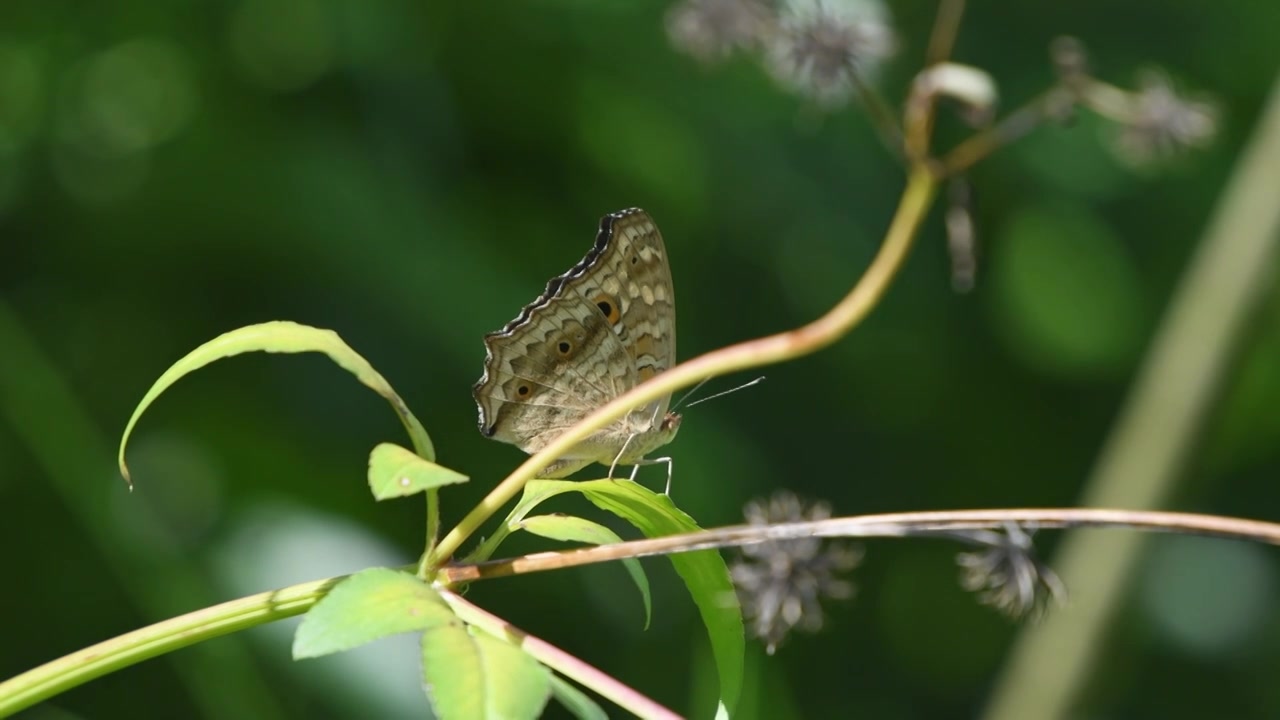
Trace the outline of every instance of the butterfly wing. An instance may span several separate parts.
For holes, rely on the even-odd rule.
[[[590,412],[673,364],[675,349],[673,292],[663,240],[651,218],[641,209],[629,209],[603,217],[595,244],[581,262],[549,282],[543,294],[500,330],[485,336],[486,351],[485,372],[472,391],[479,409],[479,428],[483,434],[534,453]],[[666,414],[668,396],[634,412],[578,446],[556,466],[567,474],[591,461],[610,462],[631,434],[646,431]]]
[[[654,221],[646,212],[636,207],[602,217],[594,251],[602,253],[592,271],[566,282],[567,288],[596,306],[630,356],[634,373],[620,390],[625,391],[672,366],[675,361],[675,321],[673,285],[663,239]],[[637,415],[643,415],[645,422],[654,417],[660,419],[666,412],[670,399],[669,395],[644,408],[633,411]]]

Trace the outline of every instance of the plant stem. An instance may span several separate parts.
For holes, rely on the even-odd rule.
[[[506,560],[442,568],[437,587],[448,599],[457,595],[439,584],[564,568],[628,558],[739,545],[767,540],[806,537],[896,537],[936,533],[941,530],[998,529],[1011,522],[1045,528],[1110,527],[1235,538],[1280,545],[1280,524],[1211,515],[1077,508],[1055,509],[1009,509],[911,512],[860,516],[762,526],[737,526],[594,547],[542,553]],[[167,652],[239,630],[304,613],[345,577],[340,576],[300,584],[233,600],[157,623],[64,656],[0,683],[0,717],[4,717],[105,674]],[[534,648],[524,645],[534,656],[631,710],[634,706],[613,696],[624,690],[607,687],[607,681],[592,679],[571,667],[576,661],[552,659],[538,653],[562,652],[533,637]],[[461,618],[487,629],[506,623],[467,603],[467,615],[450,599]],[[413,566],[400,569],[411,573]]]
[[[1048,120],[1061,114],[1075,102],[1076,93],[1058,84],[1006,117],[997,124],[968,138],[952,149],[936,162],[939,177],[953,177],[964,172],[999,149],[1025,136]]]
[[[0,683],[0,717],[6,717],[43,700],[113,671],[168,652],[242,629],[303,613],[343,578],[339,577],[301,584],[222,603],[151,625],[80,650],[40,666]]]
[[[431,568],[428,561],[432,555],[439,538],[440,517],[439,510],[439,491],[437,487],[426,490],[426,542],[425,549],[418,563],[416,573],[422,579],[429,580]]]
[[[1043,529],[1068,529],[1088,527],[1119,528],[1250,540],[1280,546],[1280,524],[1220,516],[1185,513],[1078,508],[1050,508],[907,512],[833,518],[823,520],[762,525],[741,525],[605,545],[544,552],[499,561],[453,565],[440,570],[441,582],[463,582],[627,559],[744,545],[765,541],[820,537],[864,538],[922,536],[950,530],[999,529],[1011,522]]]
[[[86,482],[114,464],[114,452],[78,389],[25,326],[15,309],[0,297],[0,424],[8,427],[42,473],[42,486],[62,503],[78,531],[63,527],[66,533],[83,533],[84,540],[71,562],[98,566],[117,581],[126,601],[143,617],[166,618],[185,608],[202,607],[220,598],[209,579],[189,563],[172,563],[173,548],[140,539],[162,537],[165,525],[153,507],[134,498],[118,517],[102,511],[118,498],[121,488],[112,483]],[[258,661],[246,643],[230,638],[218,648],[199,648],[169,659],[178,685],[187,693],[200,716],[212,719],[250,717],[263,720],[285,717],[286,712],[275,687],[265,680]],[[1,593],[37,592],[38,588],[23,589],[23,580],[10,574]],[[14,623],[23,621],[9,612],[5,620]],[[130,532],[121,532],[121,517],[126,519]],[[18,507],[5,507],[8,513],[23,512]],[[80,574],[81,582],[89,582],[90,574]]]
[[[531,456],[492,491],[442,539],[428,563],[436,568],[453,555],[472,534],[507,502],[517,495],[535,474],[592,432],[636,407],[713,376],[776,363],[813,353],[837,341],[867,316],[883,296],[905,260],[936,193],[937,183],[931,172],[916,166],[910,174],[898,208],[879,252],[850,293],[823,316],[802,327],[716,350],[680,364],[643,383],[592,413],[542,450]]]
[[[926,55],[925,68],[948,60],[952,53],[965,8],[965,0],[941,0],[930,38]]]

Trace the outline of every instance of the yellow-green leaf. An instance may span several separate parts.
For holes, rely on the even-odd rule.
[[[605,526],[583,518],[566,515],[541,515],[525,518],[517,523],[518,527],[541,537],[568,542],[581,542],[597,545],[616,543],[622,540],[618,535]],[[651,619],[651,601],[650,590],[646,574],[637,558],[626,558],[621,561],[641,594],[645,612],[645,629],[648,629]]]
[[[435,460],[434,448],[424,428],[389,384],[368,362],[345,343],[334,331],[312,327],[288,321],[272,321],[235,329],[203,344],[176,362],[164,372],[148,391],[131,416],[122,435],[118,456],[119,470],[132,487],[132,482],[124,458],[127,441],[139,417],[159,395],[184,376],[216,360],[247,352],[259,351],[281,353],[322,352],[364,384],[389,401],[408,432],[418,454],[429,460]]]
[[[719,552],[714,549],[668,555],[697,606],[708,634],[721,685],[721,714],[731,715],[740,694],[745,658],[745,637],[741,612],[727,566]],[[628,521],[649,538],[700,530],[693,519],[674,505],[668,496],[657,494],[637,483],[625,480],[596,480],[576,483],[578,490],[594,504]]]
[[[602,708],[589,696],[571,683],[552,673],[551,680],[552,694],[559,703],[567,709],[569,713],[580,720],[608,720],[608,716]]]
[[[741,691],[745,654],[745,637],[740,607],[724,559],[715,549],[668,555],[698,608],[709,637],[721,685],[721,705],[717,716],[731,715]],[[676,508],[667,496],[655,493],[634,482],[627,480],[566,481],[562,480],[533,480],[527,484],[520,500],[509,516],[508,523],[518,523],[537,505],[559,494],[570,492],[580,492],[594,504],[628,521],[649,538],[695,531],[701,529],[688,515]]]
[[[442,720],[533,720],[539,717],[550,696],[550,672],[521,649],[484,633],[469,629],[460,622],[434,628],[422,635],[424,683],[436,717]]]
[[[368,476],[370,489],[377,500],[404,497],[442,486],[466,482],[470,478],[457,472],[422,458],[410,450],[391,443],[379,443],[370,454]]]
[[[433,588],[413,575],[385,568],[372,568],[352,575],[339,583],[309,611],[295,634],[293,653],[295,659],[315,657],[346,650],[394,634],[428,629],[457,621],[456,615]]]

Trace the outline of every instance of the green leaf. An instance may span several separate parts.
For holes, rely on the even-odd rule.
[[[124,457],[127,441],[136,423],[146,409],[162,392],[186,375],[214,361],[246,352],[257,351],[284,353],[321,352],[390,402],[408,432],[417,453],[428,460],[435,460],[434,448],[426,431],[386,380],[361,356],[343,342],[335,332],[286,321],[274,321],[239,328],[221,335],[190,352],[167,369],[148,391],[131,416],[122,436],[118,456],[120,470],[125,479],[133,485]]]
[[[604,526],[583,518],[565,515],[541,515],[526,518],[518,522],[518,527],[541,537],[568,542],[581,542],[597,545],[616,543],[622,540],[616,533]],[[646,574],[637,558],[626,558],[621,561],[641,593],[645,612],[645,629],[648,629],[651,619],[651,601],[650,590]]]
[[[539,504],[557,495],[575,490],[575,483],[567,481],[549,481],[533,480],[526,484],[520,499],[510,512],[504,522],[493,535],[480,544],[478,548],[467,556],[464,561],[470,563],[482,562],[489,559],[513,529],[518,528],[520,521]]]
[[[745,657],[745,638],[741,610],[726,564],[717,550],[704,550],[668,555],[684,582],[698,608],[708,633],[720,680],[722,713],[731,715],[740,695]],[[574,483],[592,503],[628,521],[648,537],[655,537],[701,530],[692,518],[675,506],[668,496],[655,493],[630,480],[597,480]]]
[[[709,637],[721,684],[721,717],[732,713],[741,690],[745,653],[745,638],[740,607],[724,559],[715,549],[668,555],[698,607]],[[561,480],[533,480],[527,484],[521,499],[509,516],[509,522],[518,523],[537,505],[554,496],[568,492],[581,492],[594,504],[628,521],[649,538],[701,530],[691,518],[676,507],[667,496],[657,494],[630,480],[565,481]]]
[[[571,683],[552,673],[551,678],[551,688],[553,696],[573,715],[581,720],[608,720],[608,716],[602,708],[591,698]]]
[[[346,650],[394,634],[429,629],[457,621],[456,615],[432,587],[410,574],[384,568],[372,568],[352,575],[339,583],[307,613],[295,636],[292,655],[296,659],[315,657]]]
[[[436,716],[442,720],[513,720],[538,718],[551,693],[551,672],[519,648],[481,632],[470,631],[460,622],[441,626],[424,633],[422,639],[424,682]]]
[[[378,444],[370,454],[368,476],[369,486],[376,500],[382,500],[409,496],[429,489],[468,481],[468,477],[430,461],[425,460],[410,450],[394,444],[385,442]]]

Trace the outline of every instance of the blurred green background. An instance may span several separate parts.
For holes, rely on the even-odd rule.
[[[826,114],[782,88],[748,55],[709,68],[672,49],[663,24],[670,3],[257,0],[191,2],[11,0],[0,7],[0,541],[0,679],[139,626],[240,595],[418,556],[423,518],[418,499],[374,504],[363,481],[367,452],[379,440],[405,441],[387,405],[320,356],[241,356],[180,381],[140,423],[129,454],[138,489],[129,495],[114,465],[114,447],[131,409],[169,363],[216,334],[249,323],[283,318],[334,329],[391,381],[431,431],[442,462],[473,477],[445,493],[444,522],[454,522],[524,455],[477,434],[470,385],[481,375],[483,333],[497,328],[588,249],[600,215],[637,204],[650,211],[666,235],[678,297],[681,358],[806,322],[844,294],[874,254],[902,186],[902,173],[856,108]],[[1046,46],[1062,32],[1082,38],[1100,76],[1127,85],[1147,62],[1218,98],[1223,113],[1217,144],[1159,173],[1135,173],[1112,157],[1096,120],[1041,131],[972,172],[982,257],[975,291],[955,294],[938,212],[884,304],[850,338],[811,358],[769,369],[764,385],[690,410],[675,444],[675,502],[706,527],[738,522],[743,502],[781,487],[830,502],[836,513],[1072,504],[1087,477],[1157,321],[1235,162],[1280,63],[1280,4],[1194,0],[1080,0],[1071,4],[971,2],[955,56],[992,72],[1010,108],[1051,83]],[[771,658],[752,644],[746,704],[752,717],[966,718],[979,713],[1018,627],[959,590],[952,548],[933,541],[872,543],[852,601],[833,605],[823,634],[794,637]],[[1271,548],[1165,537],[1155,541],[1081,709],[1081,718],[1280,717],[1280,558]],[[292,664],[288,623],[278,623],[130,667],[59,696],[22,717],[418,717],[426,713],[412,638],[394,638],[345,656]],[[668,562],[651,560],[656,620],[647,632],[636,592],[616,565],[476,584],[468,597],[604,669],[682,713],[704,714],[715,688],[703,631]],[[1180,486],[1178,508],[1280,520],[1280,297],[1266,298]],[[896,101],[922,58],[935,3],[892,3],[900,49],[878,80]],[[661,470],[648,469],[641,481],[660,488]],[[507,552],[547,546],[516,538]],[[963,137],[948,118],[941,137]],[[567,500],[559,509],[600,514]]]

